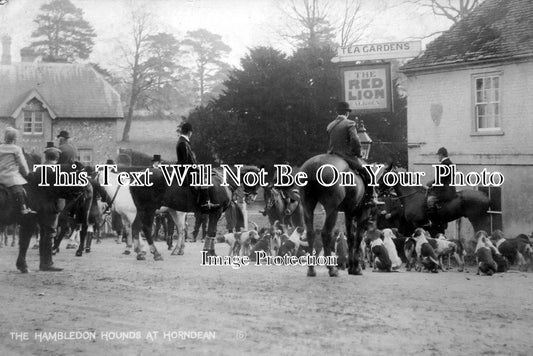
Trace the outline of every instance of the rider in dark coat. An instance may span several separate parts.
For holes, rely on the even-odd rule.
[[[357,134],[356,125],[353,120],[347,119],[351,110],[348,103],[344,102],[339,102],[336,110],[338,117],[327,125],[327,130],[329,137],[329,146],[328,153],[337,155],[341,157],[348,163],[349,167],[359,173],[365,183],[366,199],[370,200],[373,195],[373,188],[368,186],[370,179],[369,173],[364,168],[361,159],[361,144]],[[373,203],[376,203],[375,198]]]
[[[63,130],[59,134],[57,137],[59,140],[59,147],[58,147],[61,152],[58,164],[72,164],[78,160],[78,154],[77,150],[69,141],[70,137],[68,132]]]
[[[180,130],[181,134],[176,147],[177,161],[178,164],[198,164],[196,157],[190,144],[190,139],[193,130],[191,124],[186,122],[182,125]],[[203,186],[197,189],[199,196],[199,203],[201,210],[207,210],[218,207],[219,205],[210,202],[209,191],[207,186]],[[187,174],[185,185],[190,187],[191,181],[190,174]],[[190,167],[189,172],[193,171]]]
[[[452,177],[450,172],[449,174],[441,176],[441,180],[442,186],[434,186],[435,180],[432,181],[427,184],[430,188],[427,199],[428,211],[428,216],[430,220],[437,221],[438,219],[438,210],[439,206],[453,199],[456,195],[456,190],[454,186],[450,186]],[[447,150],[445,147],[441,147],[437,152],[439,159],[439,164],[449,166],[453,164],[451,160],[449,159]]]

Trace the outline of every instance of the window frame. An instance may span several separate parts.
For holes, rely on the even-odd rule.
[[[44,112],[43,110],[39,110],[23,109],[22,127],[23,135],[29,135],[40,136],[44,135]],[[35,130],[37,122],[36,115],[38,113],[40,113],[40,120],[41,130],[42,131],[38,132]],[[26,113],[30,113],[30,123],[29,121],[30,128],[30,132],[26,131],[26,123],[27,125],[26,117]]]
[[[503,84],[503,71],[492,71],[490,72],[484,72],[472,74],[471,79],[471,105],[472,129],[471,136],[496,135],[504,135],[503,128],[502,100]],[[477,113],[478,105],[483,104],[487,105],[498,103],[498,127],[479,128],[479,118]],[[477,98],[477,81],[482,78],[483,82],[483,85],[485,85],[485,80],[491,77],[491,85],[493,81],[493,78],[498,78],[498,85],[497,91],[498,100],[496,101],[489,97],[489,101],[478,103]],[[493,90],[492,86],[489,90]]]
[[[492,210],[489,206],[489,210],[486,212],[489,214],[490,220],[491,233],[497,229],[503,230],[503,210],[502,203],[503,199],[502,197],[503,191],[502,187],[488,186],[478,186],[477,189],[486,193],[487,193],[490,202],[492,202],[492,197],[494,195],[490,192],[494,189],[499,189],[499,202],[500,210]],[[499,224],[495,224],[494,222],[496,219],[499,220]],[[495,218],[496,215],[499,218]],[[490,204],[493,205],[495,204]]]
[[[77,156],[78,161],[84,165],[93,165],[94,159],[94,151],[92,147],[80,147],[82,148],[78,148],[78,158]],[[90,152],[90,156],[91,160],[90,162],[84,161],[81,160],[83,151],[84,152]]]

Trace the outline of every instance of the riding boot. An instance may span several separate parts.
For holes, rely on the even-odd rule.
[[[37,213],[26,206],[25,200],[25,196],[24,191],[20,190],[18,190],[14,192],[14,196],[15,202],[19,210],[22,215],[33,214]]]

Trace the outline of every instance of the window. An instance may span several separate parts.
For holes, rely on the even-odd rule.
[[[501,118],[500,113],[501,107],[500,103],[501,99],[500,84],[500,75],[498,74],[474,77],[474,121],[475,132],[483,132],[500,130],[501,126]]]
[[[78,161],[84,165],[92,165],[93,159],[93,150],[88,148],[78,149]]]
[[[43,134],[43,111],[34,111],[24,110],[23,113],[24,113],[23,132],[25,134]]]
[[[502,206],[501,201],[502,191],[501,187],[494,187],[490,186],[488,187],[480,186],[477,190],[484,192],[488,195],[490,202],[490,207],[488,212],[490,216],[491,224],[491,234],[495,230],[500,229],[498,230],[503,230],[502,217]]]

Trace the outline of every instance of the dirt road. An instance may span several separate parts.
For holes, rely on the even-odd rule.
[[[451,272],[434,274],[412,272],[376,273],[366,270],[363,276],[353,277],[342,271],[339,278],[329,278],[325,267],[317,268],[317,278],[307,278],[305,267],[247,266],[240,268],[200,266],[200,244],[187,244],[185,256],[171,256],[163,242],[156,243],[164,255],[165,261],[155,262],[149,255],[147,261],[136,261],[134,257],[122,255],[123,247],[106,238],[102,244],[94,245],[91,253],[77,259],[72,250],[63,250],[55,258],[56,265],[66,269],[59,273],[33,272],[24,276],[15,270],[16,248],[6,247],[0,249],[0,355],[34,354],[43,355],[187,355],[194,354],[237,355],[241,354],[304,355],[327,354],[334,355],[468,355],[487,354],[531,355],[533,350],[533,273],[514,272],[488,277],[476,276],[473,267],[466,273]],[[38,251],[30,249],[28,262],[31,270],[38,269]],[[224,244],[216,244],[219,255],[228,252]]]

